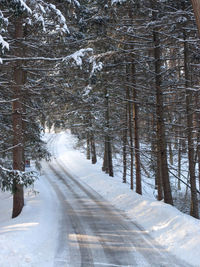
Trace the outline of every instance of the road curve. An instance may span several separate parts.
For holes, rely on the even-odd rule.
[[[68,168],[63,164],[54,158],[51,162],[45,163],[44,173],[46,178],[55,191],[60,203],[60,214],[59,223],[57,248],[55,254],[54,267],[98,267],[105,266],[112,267],[119,266],[123,267],[132,266],[138,266],[143,267],[148,266],[157,267],[172,266],[189,267],[189,265],[176,258],[159,245],[141,228],[128,219],[124,213],[116,209],[98,194],[71,174]],[[56,138],[51,140],[51,145],[56,150]]]

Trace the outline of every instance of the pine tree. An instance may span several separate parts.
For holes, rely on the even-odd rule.
[[[33,96],[35,96],[37,89],[33,87],[33,83],[30,79],[33,74],[29,75],[29,71],[35,66],[31,62],[39,61],[41,63],[41,59],[45,59],[45,57],[38,57],[42,54],[37,51],[37,55],[31,58],[31,54],[35,54],[35,47],[41,48],[44,46],[45,42],[38,43],[38,39],[34,38],[39,36],[35,35],[35,28],[42,28],[44,35],[43,41],[47,40],[49,33],[52,37],[52,43],[56,36],[51,34],[53,29],[49,22],[51,21],[55,24],[57,36],[61,34],[69,34],[69,31],[66,25],[66,21],[59,9],[51,3],[44,3],[39,1],[35,2],[29,1],[26,2],[22,1],[1,1],[2,9],[6,16],[10,15],[9,25],[6,37],[8,41],[15,45],[10,45],[9,57],[3,59],[9,71],[7,74],[7,82],[12,89],[13,92],[11,96],[12,100],[12,115],[13,121],[12,126],[13,144],[11,145],[13,153],[13,163],[12,170],[6,169],[2,166],[1,170],[3,179],[1,182],[2,189],[11,189],[13,193],[13,212],[12,217],[18,216],[22,209],[24,204],[23,185],[27,186],[34,181],[33,176],[25,173],[25,160],[28,152],[27,145],[31,145],[33,157],[37,157],[39,159],[48,155],[38,135],[39,126],[37,128],[37,122],[27,124],[30,114],[37,110]],[[32,134],[27,130],[31,124],[33,127]],[[9,74],[12,79],[13,83],[9,83]],[[38,112],[35,112],[35,119],[38,115]],[[12,179],[9,179],[8,175],[12,175]],[[6,92],[4,87],[5,96],[6,98]],[[28,108],[32,108],[32,110],[28,110]],[[29,41],[32,41],[31,46]],[[52,16],[54,13],[54,20]],[[33,138],[34,142],[30,140]],[[5,65],[1,68],[3,69]],[[38,155],[33,155],[35,153]]]

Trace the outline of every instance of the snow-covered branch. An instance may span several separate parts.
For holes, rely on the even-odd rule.
[[[0,189],[4,190],[2,191],[8,190],[12,192],[13,191],[13,187],[14,181],[18,184],[20,184],[26,187],[27,187],[35,182],[35,181],[38,177],[36,172],[31,171],[25,172],[27,171],[22,171],[10,169],[8,169],[0,165]]]
[[[63,15],[59,9],[57,9],[55,5],[51,4],[49,6],[54,12],[57,16],[59,22],[61,26],[61,30],[62,28],[63,32],[67,32],[69,34],[70,32],[67,26],[65,17]]]
[[[72,59],[75,61],[76,65],[80,66],[81,68],[82,64],[82,58],[89,53],[92,53],[93,51],[93,49],[91,48],[87,48],[85,49],[81,49],[70,55],[64,58],[63,57],[63,61],[68,61]]]
[[[13,57],[9,58],[2,58],[2,62],[17,61],[36,61],[40,60],[49,61],[59,61],[63,60],[63,57],[56,58],[42,57]]]
[[[71,60],[71,59],[74,60],[77,65],[80,66],[82,65],[82,58],[88,54],[89,53],[93,52],[93,49],[91,48],[87,48],[85,49],[81,49],[72,54],[65,57],[52,58],[48,57],[18,57],[2,58],[3,63],[4,62],[15,61],[21,60],[19,61],[58,61],[67,62]]]

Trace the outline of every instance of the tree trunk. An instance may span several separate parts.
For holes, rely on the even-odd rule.
[[[197,140],[196,157],[195,161],[197,161],[198,169],[198,187],[200,191],[200,113],[198,108],[199,104],[199,93],[196,93],[195,98],[195,111],[196,109],[195,118],[195,122],[196,126],[195,124],[197,131],[196,136]]]
[[[108,135],[107,139],[108,145],[108,157],[109,171],[109,176],[113,176],[112,177],[114,176],[113,171],[112,156],[112,150],[110,137]]]
[[[162,182],[161,167],[161,162],[159,150],[157,147],[157,168],[156,172],[157,184],[158,195],[157,196],[157,200],[161,201],[163,198]]]
[[[131,72],[132,80],[133,101],[133,114],[134,132],[134,148],[135,162],[136,180],[136,193],[141,194],[142,194],[141,177],[141,171],[140,156],[140,152],[139,133],[139,127],[138,110],[137,97],[136,80],[135,78],[136,74],[134,58],[134,56],[132,56]]]
[[[106,126],[105,143],[104,160],[103,166],[102,169],[103,170],[107,173],[109,173],[109,176],[113,176],[114,175],[113,172],[112,155],[112,148],[110,136],[110,118],[109,101],[109,96],[106,88],[105,90],[105,116]]]
[[[189,80],[189,71],[188,67],[189,59],[188,49],[187,45],[187,41],[185,41],[184,44],[184,65],[185,77],[186,97],[186,108],[187,128],[187,132],[188,150],[189,170],[190,181],[191,189],[191,200],[190,215],[196,218],[199,218],[198,203],[197,193],[196,188],[196,184],[195,165],[194,147],[193,140],[193,118],[191,105],[192,103],[192,94],[190,90],[188,90],[189,85],[190,87]],[[184,33],[184,40],[186,40],[185,31]]]
[[[90,160],[90,137],[88,133],[87,136],[87,159]]]
[[[123,142],[123,183],[126,183],[127,169],[127,133],[124,129]]]
[[[130,91],[128,87],[128,114],[129,126],[129,130],[130,146],[131,165],[130,168],[130,189],[132,190],[134,189],[133,174],[133,169],[134,171],[133,164],[134,155],[133,144],[133,133],[132,116],[132,107],[130,101]]]
[[[22,87],[24,79],[23,71],[21,67],[21,63],[19,60],[14,66],[14,76],[13,95],[13,99],[15,99],[13,102],[13,112],[12,116],[13,130],[13,170],[24,171],[24,164],[23,159],[24,151],[23,142],[24,144],[23,135],[23,126],[22,119],[23,115],[22,96]],[[16,217],[20,214],[22,209],[24,205],[24,199],[23,186],[19,184],[18,185],[16,180],[13,181],[13,205],[12,218]],[[20,40],[23,36],[23,30],[22,21],[19,17],[15,22],[15,37],[16,41],[15,56],[21,56],[23,55],[22,51],[22,47],[20,47]]]
[[[160,154],[158,146],[157,135],[157,127],[156,123],[157,123],[155,119],[154,113],[152,113],[152,126],[153,130],[152,141],[152,152],[153,156],[152,160],[153,162],[155,161],[156,163],[154,167],[155,181],[155,188],[157,191],[157,200],[159,200],[159,201],[163,199],[162,179],[161,174],[161,165]],[[154,140],[156,141],[153,141]]]
[[[133,128],[132,117],[133,119],[132,113],[132,109],[131,100],[129,84],[130,84],[130,80],[129,78],[131,74],[130,70],[130,66],[127,65],[126,67],[126,71],[127,83],[126,89],[127,107],[127,115],[128,129],[129,137],[130,145],[129,143],[130,149],[130,189],[133,190],[134,188],[133,174],[134,168],[133,164],[134,160],[133,140]]]
[[[104,155],[103,162],[102,171],[106,171],[104,172],[109,173],[108,160],[108,149],[106,137],[105,136],[104,147]]]
[[[107,130],[106,141],[107,145],[108,161],[109,176],[113,176],[113,172],[112,155],[112,149],[110,135],[110,117],[109,100],[109,96],[107,90],[105,90],[105,94],[106,110],[106,124]]]
[[[179,138],[178,147],[178,179],[179,177],[178,182],[178,190],[181,190],[181,185],[180,181],[181,175],[181,154],[182,150],[181,145],[181,141]]]
[[[197,149],[197,153],[196,151],[197,155],[198,167],[198,187],[200,192],[200,134],[198,131],[197,135],[198,133],[197,142],[198,144]],[[199,128],[200,130],[200,126],[199,124]]]
[[[126,183],[127,171],[127,139],[128,123],[128,118],[127,114],[128,110],[128,106],[127,99],[128,99],[127,92],[128,89],[126,87],[126,95],[125,112],[124,124],[123,135],[123,183]]]
[[[96,150],[95,143],[94,134],[91,134],[91,140],[90,138],[91,142],[91,152],[92,160],[92,164],[96,164],[97,160],[96,154]]]
[[[168,144],[169,152],[169,160],[171,165],[173,165],[173,154],[171,141],[170,140]]]
[[[163,110],[164,110],[163,103],[163,95],[161,85],[162,81],[161,74],[161,69],[162,65],[161,60],[161,56],[160,43],[158,33],[156,28],[153,32],[154,51],[155,65],[155,76],[156,98],[156,105],[157,127],[157,143],[159,159],[161,164],[161,177],[163,185],[164,199],[165,203],[167,203],[173,205],[173,201],[171,192],[171,188],[169,178],[168,168],[166,143],[165,130]],[[154,11],[153,14],[153,19],[156,20],[156,15]]]
[[[156,135],[156,123],[154,113],[152,113],[151,127],[150,125],[151,129],[152,127],[151,145],[151,157],[153,172],[155,176],[155,189],[156,189],[158,194],[157,197],[158,200],[162,200],[163,199],[162,188],[161,171],[161,166],[159,153],[157,144]]]
[[[197,26],[199,34],[200,36],[200,0],[191,0],[195,16]]]
[[[114,175],[113,173],[112,156],[112,151],[110,137],[108,136],[106,136],[105,139],[104,156],[103,164],[102,169],[104,171],[110,175],[108,176],[112,176]]]

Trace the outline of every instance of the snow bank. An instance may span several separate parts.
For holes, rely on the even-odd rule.
[[[44,182],[41,177],[40,181],[36,182],[34,190],[41,192],[34,194],[33,190],[27,190],[25,194],[26,203],[20,216],[14,219],[11,219],[12,202],[12,196],[8,193],[0,193],[0,209],[1,213],[0,226],[0,266],[3,267],[42,267],[52,267],[55,248],[55,241],[57,234],[58,225],[57,206],[56,197],[50,186],[47,187],[47,181]]]

